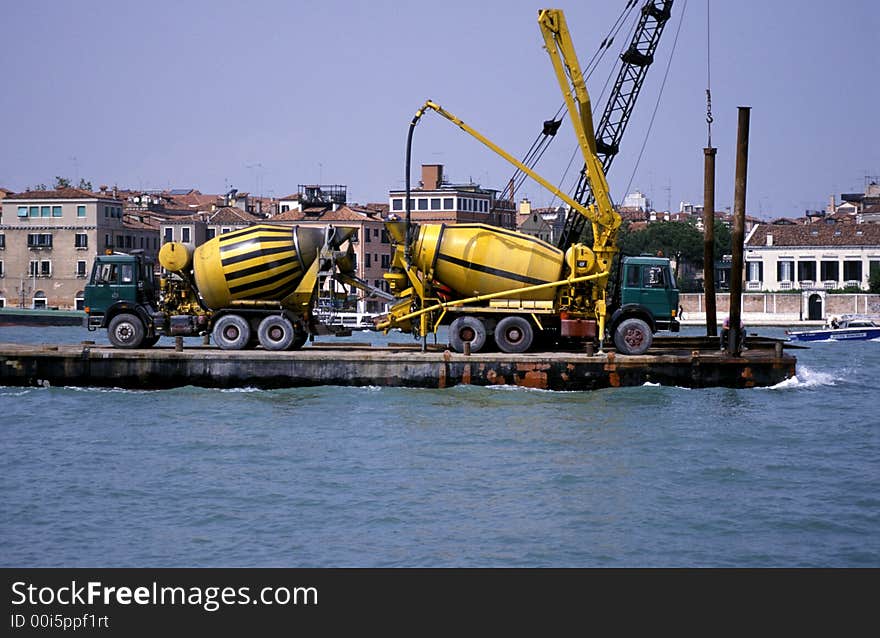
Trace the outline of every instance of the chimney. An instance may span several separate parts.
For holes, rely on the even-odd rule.
[[[519,214],[524,215],[529,214],[531,211],[530,201],[526,198],[521,200],[519,207]]]
[[[422,185],[425,190],[438,190],[442,183],[443,164],[422,164]]]
[[[831,194],[829,200],[829,205],[826,211],[830,214],[834,214],[836,211],[835,195]]]
[[[766,246],[771,247],[773,246],[773,235],[768,233],[766,236]]]

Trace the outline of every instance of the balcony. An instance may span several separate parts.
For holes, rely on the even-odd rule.
[[[746,281],[746,291],[760,291],[762,288],[762,281]]]
[[[838,282],[835,280],[825,280],[827,281],[823,281],[823,288],[826,290],[832,290],[838,287]]]
[[[779,282],[779,289],[782,290],[792,290],[793,286],[793,282],[789,281],[783,281]]]

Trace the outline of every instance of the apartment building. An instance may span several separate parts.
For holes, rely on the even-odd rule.
[[[76,188],[60,189],[9,194],[3,198],[0,219],[0,305],[29,308],[53,308],[68,309],[81,308],[85,284],[90,274],[95,254],[109,250],[127,252],[138,248],[154,256],[158,249],[158,231],[153,222],[142,217],[130,217],[124,214],[125,202],[109,192],[96,193]]]
[[[420,184],[410,192],[410,205],[411,219],[416,222],[437,223],[483,223],[509,229],[516,229],[516,203],[498,197],[499,191],[483,188],[477,184],[449,184],[443,180],[443,165],[438,164],[422,165],[422,178]],[[403,218],[406,210],[406,192],[397,190],[389,192],[389,206],[390,214]]]

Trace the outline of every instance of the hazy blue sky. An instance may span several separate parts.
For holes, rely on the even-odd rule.
[[[412,114],[428,98],[435,100],[518,157],[526,151],[545,121],[563,104],[535,19],[540,5],[522,0],[415,2],[332,0],[235,2],[3,0],[4,30],[0,45],[4,81],[0,94],[0,116],[3,126],[0,185],[16,191],[61,175],[129,188],[194,188],[219,193],[230,187],[279,197],[296,191],[298,183],[348,184],[350,202],[386,201],[388,190],[403,187],[405,137]],[[711,53],[714,123],[713,142],[718,148],[717,207],[732,206],[737,105],[752,106],[747,213],[762,217],[801,216],[806,208],[823,208],[831,194],[862,191],[866,175],[880,176],[880,45],[880,13],[875,0],[711,0]],[[621,201],[628,187],[648,193],[658,208],[677,208],[679,200],[701,202],[705,117],[707,0],[675,0],[673,15],[609,178],[615,201]],[[427,114],[415,134],[414,180],[420,163],[444,163],[448,178],[501,189],[513,173],[509,165],[434,113]],[[551,6],[564,9],[580,59],[585,66],[627,2],[623,0],[567,0]],[[553,183],[561,181],[576,144],[567,123],[537,169]],[[626,36],[621,33],[606,61],[587,81],[595,105],[604,106],[602,90]],[[640,163],[632,175],[680,24],[680,32],[662,99]],[[543,206],[552,200],[537,184],[527,182],[520,194]],[[574,168],[562,188],[572,190]]]

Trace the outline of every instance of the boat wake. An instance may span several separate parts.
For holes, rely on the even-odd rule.
[[[760,389],[771,390],[804,389],[817,387],[834,386],[842,379],[830,373],[814,370],[806,366],[799,366],[796,376],[769,387]]]

